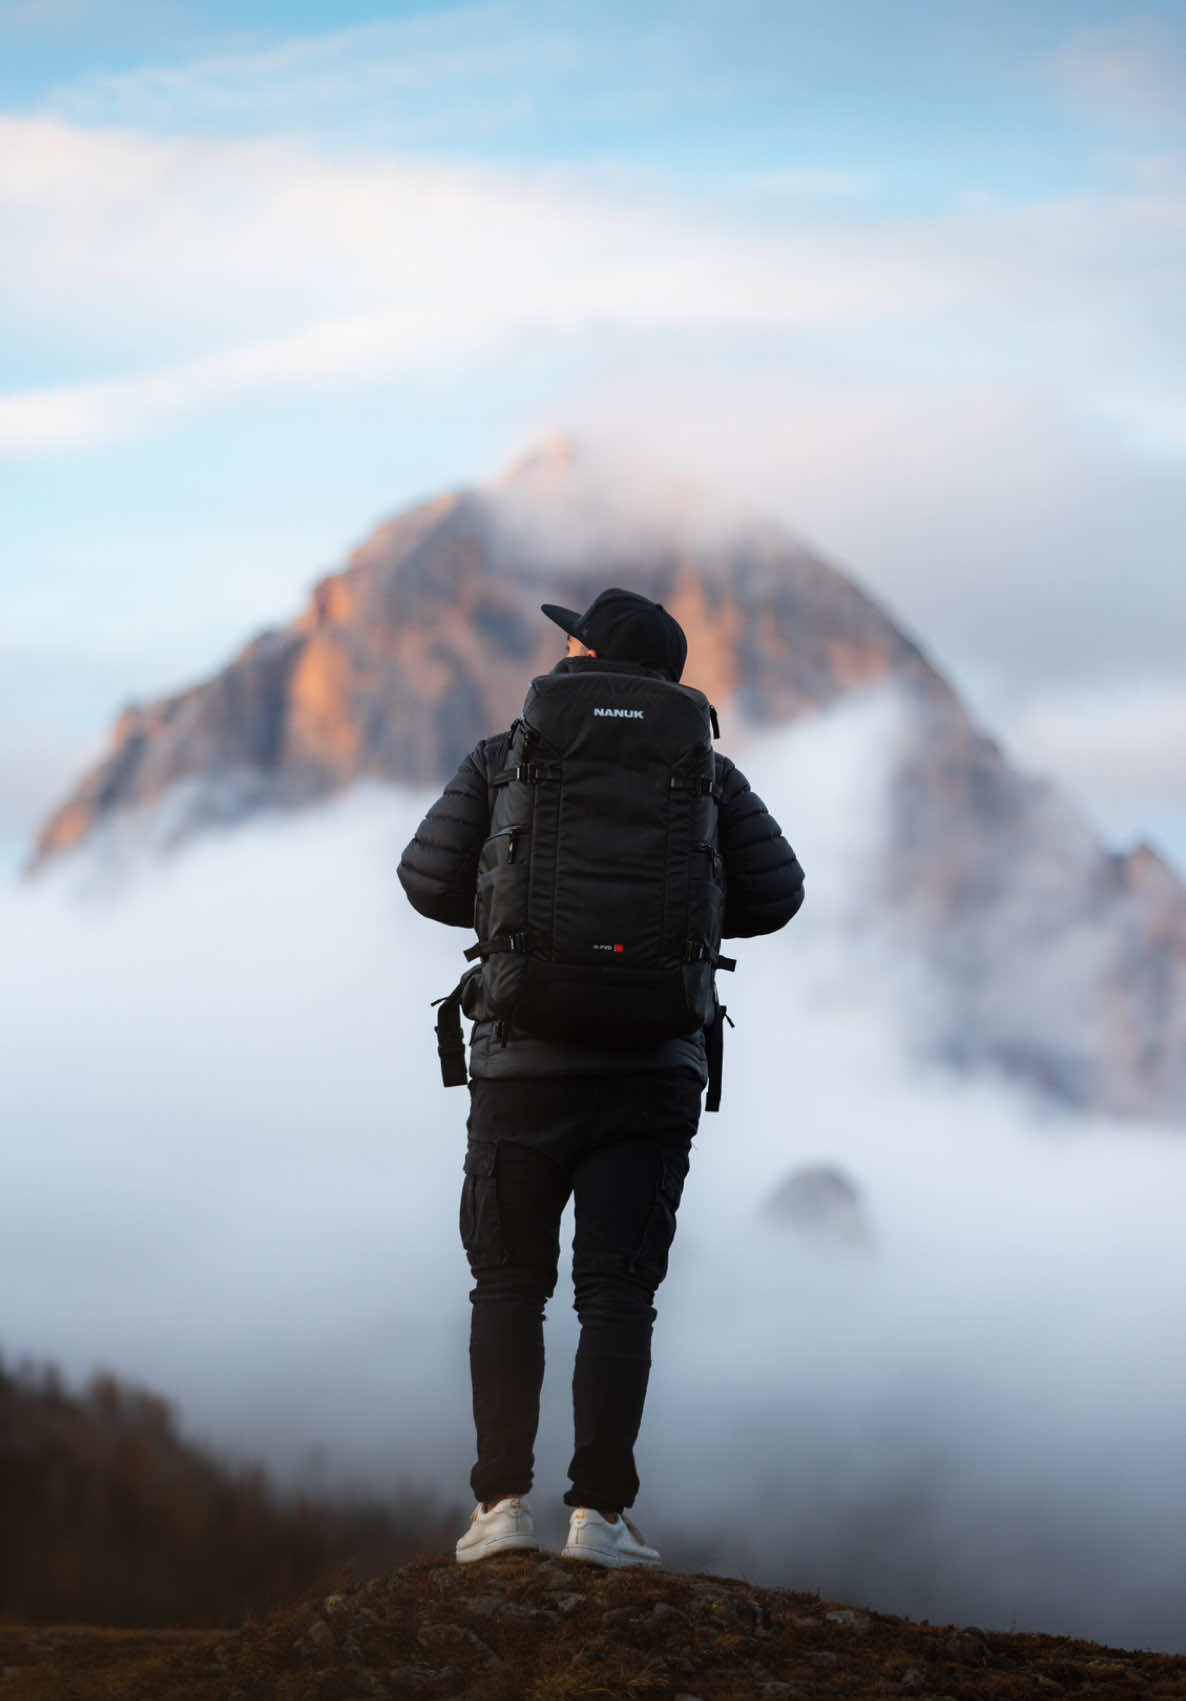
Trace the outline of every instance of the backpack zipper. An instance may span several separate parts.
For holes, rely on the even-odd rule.
[[[707,842],[698,841],[693,843],[693,849],[706,852],[711,860],[713,878],[721,879],[722,859],[717,848]]]
[[[500,837],[506,837],[507,843],[505,860],[508,864],[514,861],[516,837],[527,830],[522,824],[516,824],[504,829],[490,836],[491,841]]]

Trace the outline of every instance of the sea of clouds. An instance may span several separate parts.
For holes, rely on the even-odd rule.
[[[1178,1345],[1186,1291],[1186,1134],[1054,1115],[997,1079],[958,1079],[918,1064],[909,988],[871,899],[896,722],[893,704],[874,698],[740,751],[742,765],[781,821],[807,870],[808,904],[783,935],[738,944],[722,1111],[701,1124],[656,1332],[655,1368],[640,1450],[639,1522],[668,1558],[911,1615],[1185,1651],[1186,1367]],[[466,1351],[469,1278],[455,1230],[467,1099],[440,1087],[429,1001],[455,983],[467,934],[432,926],[409,909],[394,876],[399,854],[430,798],[374,788],[302,816],[272,818],[101,877],[91,856],[0,891],[0,1124],[0,1349],[55,1360],[75,1381],[104,1366],[175,1399],[185,1431],[231,1454],[265,1456],[282,1477],[355,1482],[383,1495],[411,1480],[461,1504],[472,1454]],[[764,1217],[762,1204],[793,1169],[820,1161],[840,1165],[861,1190],[875,1242],[872,1253],[845,1252]],[[546,1541],[562,1535],[573,1324],[562,1279],[552,1310],[535,1504]]]

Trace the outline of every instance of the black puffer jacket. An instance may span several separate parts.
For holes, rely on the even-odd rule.
[[[479,855],[489,832],[493,778],[508,765],[509,732],[481,741],[464,761],[403,852],[397,874],[409,900],[419,913],[444,924],[472,929]],[[719,844],[725,867],[726,890],[723,936],[748,937],[777,931],[796,914],[804,898],[804,872],[774,818],[731,759],[716,755],[720,791]],[[551,1076],[629,1073],[654,1068],[688,1067],[707,1079],[703,1036],[674,1040],[647,1052],[616,1052],[556,1044],[510,1031],[505,1044],[494,1043],[493,1023],[477,1022],[471,1039],[470,1072],[476,1077]]]

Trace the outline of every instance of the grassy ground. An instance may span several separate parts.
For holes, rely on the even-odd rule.
[[[998,1633],[913,1622],[785,1591],[758,1589],[733,1579],[645,1571],[605,1572],[538,1555],[510,1555],[464,1568],[445,1560],[421,1561],[320,1599],[308,1599],[240,1631],[146,1631],[0,1626],[0,1701],[367,1701],[674,1701],[793,1701],[797,1697],[952,1697],[1180,1697],[1186,1701],[1186,1657],[1120,1651],[1066,1638]]]

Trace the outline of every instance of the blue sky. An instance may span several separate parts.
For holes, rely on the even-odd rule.
[[[255,628],[293,613],[311,582],[385,513],[438,487],[493,477],[511,454],[546,431],[572,426],[687,469],[747,503],[773,511],[861,578],[913,627],[1026,764],[1055,772],[1114,838],[1152,832],[1186,867],[1186,681],[1183,677],[1186,225],[1186,29],[1181,6],[943,4],[548,6],[516,3],[386,8],[0,0],[0,721],[0,835],[24,836],[102,737],[118,704],[213,668]]]

